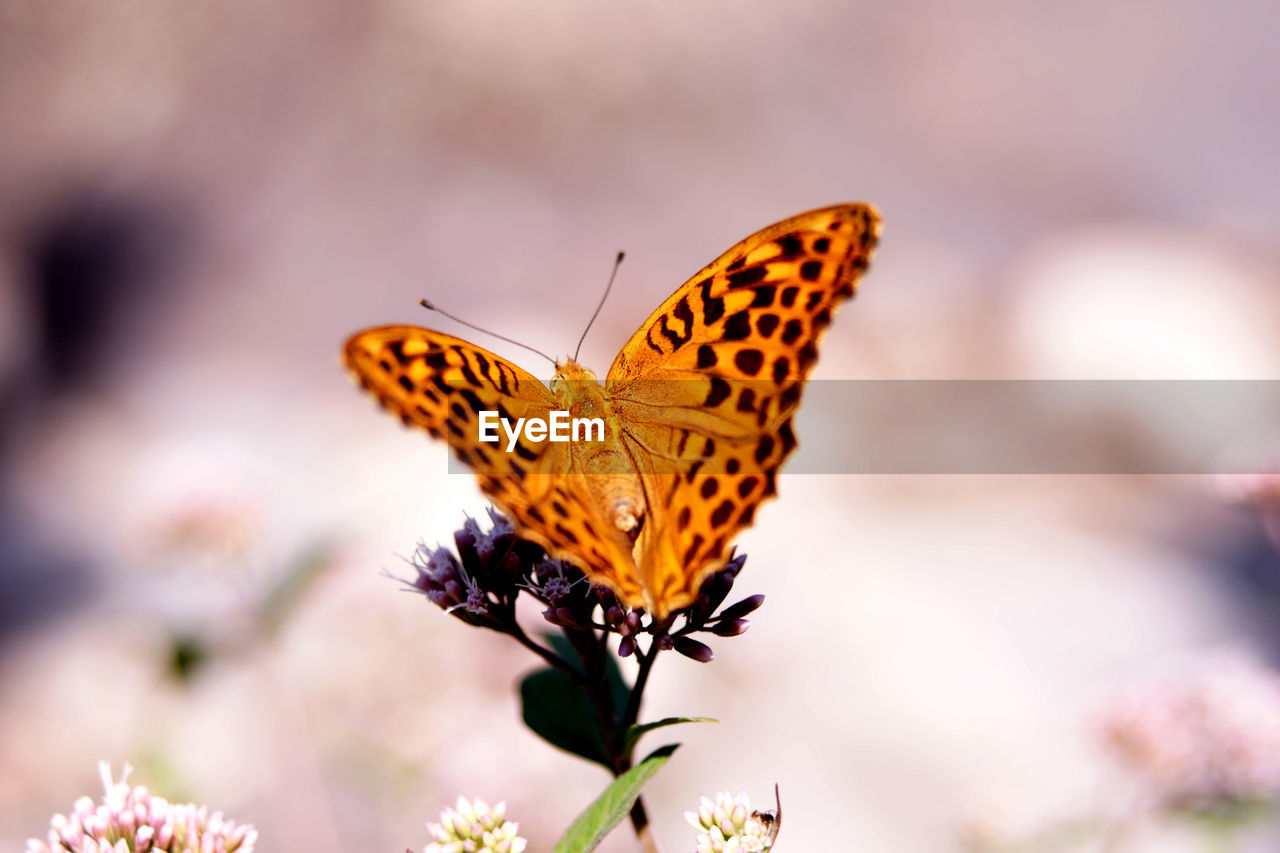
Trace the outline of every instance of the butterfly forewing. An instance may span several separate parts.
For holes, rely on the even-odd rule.
[[[493,411],[513,424],[520,418],[545,418],[557,405],[556,399],[538,379],[499,356],[460,339],[424,328],[400,325],[366,330],[350,338],[345,349],[346,363],[365,388],[402,421],[447,442],[459,459],[474,470],[483,491],[519,525],[523,534],[557,555],[571,560],[600,581],[611,584],[634,601],[641,601],[628,543],[610,529],[584,487],[581,474],[574,474],[566,444],[520,438],[508,453],[505,436],[497,443],[479,442],[478,412]]]
[[[817,358],[817,344],[836,307],[854,294],[857,280],[866,269],[879,235],[879,215],[869,205],[853,204],[812,211],[771,226],[739,243],[683,285],[654,312],[622,349],[607,375],[611,401],[644,481],[650,517],[638,544],[640,582],[672,611],[691,603],[705,575],[723,566],[734,536],[752,523],[758,504],[776,493],[776,471],[796,444],[790,421],[799,404],[803,384]]]

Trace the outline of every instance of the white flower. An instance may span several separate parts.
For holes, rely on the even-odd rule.
[[[749,799],[744,792],[735,797],[726,792],[721,792],[712,800],[704,796],[701,800],[698,812],[685,811],[685,818],[696,831],[696,853],[767,853],[772,847],[777,834],[778,820],[773,814],[751,810]]]
[[[472,802],[460,796],[456,808],[443,810],[440,824],[427,823],[428,830],[438,839],[424,848],[424,853],[522,853],[528,841],[516,835],[518,824],[505,820],[505,802],[500,802],[491,809],[483,800],[477,799]]]

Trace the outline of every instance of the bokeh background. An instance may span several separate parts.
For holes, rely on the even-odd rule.
[[[260,850],[389,851],[426,844],[424,823],[461,794],[505,801],[534,850],[545,850],[607,778],[522,729],[512,687],[535,661],[518,647],[450,620],[392,580],[417,541],[440,542],[485,505],[468,477],[448,474],[443,450],[376,411],[339,369],[338,346],[351,331],[387,321],[453,326],[420,311],[419,297],[555,354],[572,349],[620,247],[629,257],[581,359],[602,371],[640,320],[690,274],[749,232],[804,209],[860,198],[880,206],[886,229],[871,275],[827,336],[817,375],[826,378],[1280,378],[1280,134],[1275,3],[1049,2],[529,3],[484,0],[228,3],[0,1],[0,846],[15,849],[97,784],[97,759],[134,764],[134,778],[171,797],[205,802],[261,829]],[[1236,648],[1264,667],[1280,653],[1280,565],[1261,518],[1202,478],[784,475],[781,494],[740,542],[751,558],[737,588],[769,596],[746,636],[720,642],[710,666],[672,656],[656,669],[647,713],[712,715],[724,722],[680,731],[686,745],[649,788],[648,802],[666,850],[693,849],[681,812],[707,792],[745,790],[762,806],[781,783],[785,850],[935,851],[1035,837],[1066,820],[1131,815],[1142,784],[1107,752],[1096,721],[1122,685]],[[1154,812],[1124,836],[1130,850],[1202,850],[1198,828]],[[1234,838],[1242,850],[1274,850],[1280,831],[1265,814]],[[488,339],[481,343],[535,370],[536,357]],[[840,431],[800,413],[797,434]],[[633,850],[624,828],[602,850]]]

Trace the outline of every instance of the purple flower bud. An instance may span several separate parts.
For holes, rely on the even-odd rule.
[[[630,633],[638,633],[642,625],[642,618],[639,612],[632,610],[627,613],[625,617],[625,624]]]
[[[729,621],[722,621],[709,628],[712,632],[720,636],[727,637],[736,636],[745,632],[749,626],[749,622],[743,618]]]
[[[479,531],[474,519],[467,518],[462,529],[457,530],[454,535],[455,546],[459,554],[470,551],[474,552],[476,545],[476,541]]]
[[[763,604],[765,597],[763,594],[756,594],[733,604],[723,610],[720,614],[720,620],[732,620],[740,618],[756,610]]]
[[[658,649],[662,651],[667,651],[674,648],[674,642],[669,634],[662,634],[657,636],[655,641]]]
[[[533,574],[536,581],[539,585],[545,585],[553,579],[562,577],[561,565],[558,561],[554,561],[549,559],[543,559],[535,565]]]
[[[705,644],[687,637],[678,637],[674,639],[674,649],[689,658],[703,663],[710,662],[713,658],[713,650]]]
[[[509,519],[503,514],[492,507],[487,507],[487,513],[490,518],[492,527],[491,534],[495,537],[514,535],[514,527]]]
[[[617,627],[622,624],[625,614],[623,610],[615,604],[607,608],[604,613],[604,620],[609,626]]]
[[[556,608],[557,623],[565,627],[580,629],[587,629],[591,627],[589,623],[581,618],[577,612],[570,608],[561,606]]]
[[[466,609],[468,613],[475,615],[484,615],[488,613],[490,603],[488,597],[483,591],[478,588],[471,588],[468,592],[466,602]]]
[[[489,563],[495,551],[494,543],[491,535],[483,533],[479,528],[478,522],[474,519],[468,518],[464,523],[464,529],[470,536],[473,541],[476,557],[482,565]]]
[[[629,635],[623,637],[619,644],[618,655],[623,658],[628,657],[636,651],[637,646],[635,637]]]
[[[732,588],[736,571],[730,571],[722,569],[711,576],[702,586],[701,593],[707,596],[709,603],[707,611],[708,615],[721,605]]]

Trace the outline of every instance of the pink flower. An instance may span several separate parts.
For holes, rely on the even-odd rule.
[[[1280,794],[1280,676],[1249,656],[1224,653],[1179,676],[1133,685],[1114,696],[1106,708],[1101,721],[1102,740],[1119,759],[1147,782],[1156,798],[1171,806],[1201,808],[1237,801],[1269,800]]]
[[[78,799],[70,816],[57,814],[51,820],[47,841],[32,839],[27,842],[27,853],[179,853],[189,850],[204,853],[252,853],[258,832],[250,825],[239,825],[224,818],[221,812],[209,812],[205,806],[172,804],[141,787],[131,788],[125,783],[131,768],[126,764],[120,782],[112,782],[109,764],[101,762],[99,766],[105,791],[101,804],[96,807],[89,796]]]

